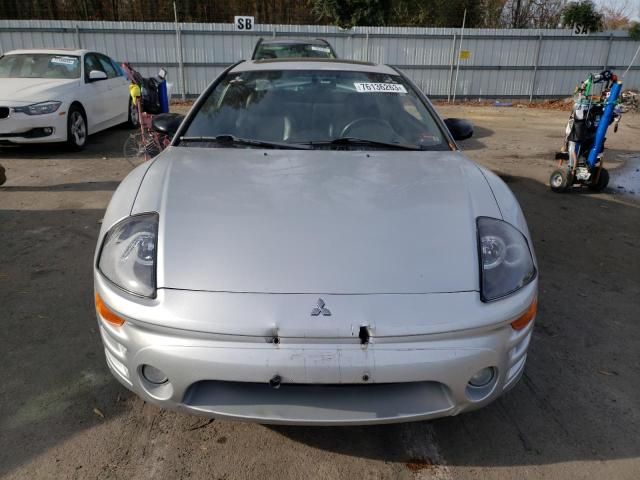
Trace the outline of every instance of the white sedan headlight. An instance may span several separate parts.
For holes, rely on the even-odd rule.
[[[98,261],[98,268],[102,274],[119,287],[131,293],[147,297],[155,297],[156,285],[156,260],[158,221],[158,215],[154,213],[132,216],[113,226],[105,237]]]
[[[483,301],[488,302],[508,295],[520,289],[532,281],[536,275],[536,270],[528,243],[524,235],[518,230],[507,222],[489,217],[478,217],[477,222],[481,275],[481,297]]]
[[[31,115],[39,115],[52,113],[56,111],[60,106],[62,102],[56,101],[48,101],[21,107],[14,107],[14,111]]]

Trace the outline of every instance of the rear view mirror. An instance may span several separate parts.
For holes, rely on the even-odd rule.
[[[89,80],[91,81],[95,81],[104,80],[108,78],[106,73],[102,71],[96,70],[91,70],[89,74]]]
[[[152,129],[157,132],[164,134],[172,138],[174,136],[185,117],[182,115],[175,113],[166,113],[160,114],[154,116],[152,120]]]
[[[448,118],[444,120],[444,122],[455,141],[469,139],[473,134],[473,127],[472,123],[466,120],[457,118]]]

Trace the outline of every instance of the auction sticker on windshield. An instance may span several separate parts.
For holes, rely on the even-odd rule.
[[[73,65],[77,62],[77,58],[69,57],[54,57],[49,61],[52,63],[66,65]]]
[[[402,93],[406,94],[407,92],[406,88],[403,85],[394,83],[354,83],[356,91],[365,93],[370,92],[397,93]]]

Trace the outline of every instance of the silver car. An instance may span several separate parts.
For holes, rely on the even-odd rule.
[[[516,384],[524,369],[537,307],[537,266],[523,213],[511,191],[497,176],[464,157],[454,140],[471,134],[470,126],[459,120],[442,121],[418,88],[397,69],[382,65],[342,61],[245,61],[228,68],[205,90],[182,123],[156,116],[155,128],[175,135],[171,146],[158,157],[134,169],[116,190],[103,220],[94,262],[95,300],[108,368],[122,384],[151,403],[196,414],[265,423],[335,425],[401,422],[455,415],[487,405]]]

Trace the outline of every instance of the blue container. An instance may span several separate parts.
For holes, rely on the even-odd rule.
[[[169,113],[169,100],[167,90],[167,84],[165,79],[158,85],[159,98],[161,113]]]
[[[587,161],[589,168],[593,168],[596,164],[598,156],[603,150],[607,130],[612,120],[617,101],[622,89],[622,83],[618,81],[613,84],[611,88],[610,93],[607,99],[604,111],[597,129],[594,144],[589,153]]]

